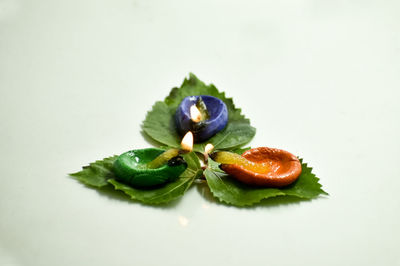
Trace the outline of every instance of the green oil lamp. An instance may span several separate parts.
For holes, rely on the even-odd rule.
[[[114,163],[113,168],[116,179],[131,186],[140,188],[153,187],[177,180],[182,173],[186,170],[187,164],[181,155],[189,152],[192,150],[193,142],[193,134],[189,131],[182,140],[181,149],[172,149],[164,150],[156,148],[137,149],[126,152],[120,155]]]

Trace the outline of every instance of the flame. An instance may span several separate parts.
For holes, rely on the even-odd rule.
[[[208,143],[205,147],[205,154],[209,154],[214,148],[214,146],[210,143]]]
[[[181,147],[184,151],[191,152],[193,147],[193,135],[191,131],[188,131],[183,138],[181,143]]]
[[[201,121],[202,117],[201,113],[197,107],[195,106],[197,105],[192,105],[190,108],[190,116],[192,121],[196,123]]]

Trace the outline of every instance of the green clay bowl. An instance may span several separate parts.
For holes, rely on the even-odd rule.
[[[113,171],[115,174],[117,180],[134,187],[144,188],[157,186],[177,180],[182,173],[186,170],[187,164],[180,155],[170,160],[164,165],[155,169],[147,169],[146,164],[151,161],[164,152],[164,150],[155,148],[148,148],[146,149],[138,149],[126,152],[120,155],[114,163],[113,167]]]

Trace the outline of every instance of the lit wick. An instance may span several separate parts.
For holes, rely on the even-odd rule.
[[[196,106],[197,105],[192,105],[190,108],[190,116],[192,121],[196,123],[200,122],[202,119],[202,115],[200,111]]]
[[[183,153],[191,152],[193,148],[193,135],[191,131],[188,131],[183,138],[181,142],[181,147],[183,151]]]
[[[181,149],[172,148],[172,149],[167,150],[161,154],[153,160],[151,162],[147,163],[147,168],[152,169],[158,168],[165,164],[171,159],[182,154],[188,153],[192,151],[193,145],[193,136],[192,132],[188,131],[181,141]]]
[[[209,143],[205,146],[204,157],[204,162],[206,163],[208,162],[209,154],[214,148],[214,146],[210,143]]]

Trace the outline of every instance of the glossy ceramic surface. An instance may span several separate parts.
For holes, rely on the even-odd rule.
[[[120,155],[114,163],[114,172],[116,176],[116,179],[135,187],[151,187],[160,185],[174,181],[187,169],[187,163],[180,157],[179,161],[173,159],[167,163],[155,169],[148,169],[146,165],[148,163],[164,152],[164,150],[152,148],[147,148],[145,149],[139,149],[126,152]]]
[[[184,98],[178,107],[175,116],[176,125],[179,131],[182,136],[189,131],[193,133],[195,142],[197,143],[206,141],[217,133],[225,128],[227,124],[228,120],[228,112],[225,103],[221,100],[215,97],[207,95],[202,95],[198,96],[189,96]],[[196,104],[198,97],[201,97],[205,104],[210,117],[209,119],[195,123],[191,120],[190,111],[190,107]]]
[[[283,187],[291,184],[297,180],[302,170],[300,161],[296,156],[286,151],[280,149],[264,147],[257,147],[259,148],[254,148],[247,151],[242,154],[243,157],[252,162],[259,164],[264,164],[268,169],[266,173],[260,173],[249,170],[240,165],[234,164],[223,164],[220,166],[222,170],[231,175],[240,181],[247,184],[259,186],[274,187]]]

